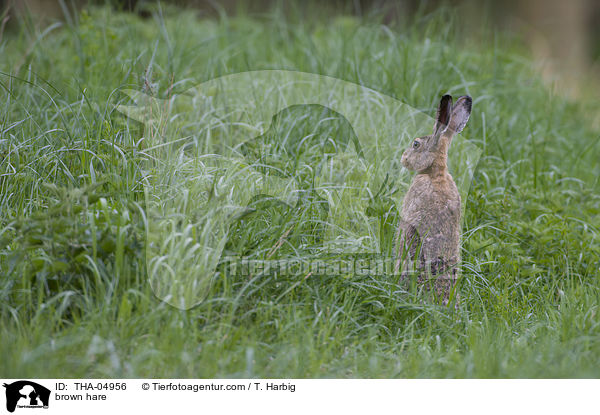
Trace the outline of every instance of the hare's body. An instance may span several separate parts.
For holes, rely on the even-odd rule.
[[[437,177],[432,177],[426,174],[418,174],[414,179],[407,193],[402,209],[403,223],[415,229],[417,233],[413,238],[411,245],[411,256],[414,256],[418,247],[425,259],[431,261],[441,258],[445,258],[450,261],[458,262],[460,230],[460,208],[461,202],[457,187],[450,174],[446,173]],[[405,238],[406,242],[411,242]]]
[[[461,97],[453,108],[451,97],[446,95],[441,100],[433,135],[415,139],[411,147],[406,150],[402,157],[402,163],[406,168],[418,171],[404,199],[402,210],[402,216],[397,237],[397,254],[396,271],[400,269],[402,261],[408,259],[416,261],[418,272],[418,281],[422,283],[432,278],[436,293],[447,303],[451,289],[455,281],[457,273],[456,266],[460,259],[461,199],[456,185],[447,168],[447,156],[452,137],[463,128],[467,121],[471,110],[471,97]]]

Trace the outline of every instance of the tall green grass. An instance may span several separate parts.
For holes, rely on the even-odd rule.
[[[277,10],[263,15],[205,19],[174,9],[159,9],[147,20],[103,8],[87,10],[69,25],[52,26],[40,32],[27,27],[4,33],[0,47],[0,317],[1,377],[237,377],[599,377],[600,323],[598,312],[600,277],[598,132],[591,125],[599,103],[585,100],[568,101],[542,82],[519,40],[482,26],[475,34],[464,30],[459,14],[449,10],[420,15],[388,28],[373,18],[290,16]],[[289,69],[328,75],[373,88],[431,114],[442,92],[474,96],[473,115],[463,135],[484,150],[466,202],[463,232],[463,273],[460,308],[455,311],[426,302],[406,301],[394,276],[355,276],[255,275],[224,278],[213,285],[204,303],[184,312],[158,300],[148,284],[144,252],[146,217],[143,179],[146,154],[143,126],[114,110],[118,104],[128,104],[124,89],[138,89],[163,98],[220,75],[260,69]],[[288,228],[276,221],[286,215],[266,209],[238,229],[228,248],[235,252],[251,248],[268,254]],[[320,215],[317,202],[304,210],[285,252],[315,243]]]

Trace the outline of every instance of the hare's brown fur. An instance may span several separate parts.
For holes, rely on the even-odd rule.
[[[398,230],[396,271],[399,271],[403,259],[416,260],[419,273],[418,282],[423,283],[432,278],[436,294],[444,299],[444,304],[448,302],[450,292],[455,282],[457,273],[456,266],[460,260],[461,199],[456,185],[447,168],[447,159],[449,146],[454,135],[462,130],[468,119],[471,109],[471,98],[467,96],[458,98],[456,105],[452,108],[452,98],[446,94],[441,100],[432,135],[415,139],[412,145],[403,154],[402,163],[406,168],[418,171],[404,199],[402,210],[402,217]]]

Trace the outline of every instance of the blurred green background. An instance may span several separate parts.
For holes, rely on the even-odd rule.
[[[310,16],[312,10],[326,10],[325,15],[354,15],[360,17],[377,14],[384,24],[407,23],[416,15],[430,12],[441,7],[457,8],[462,15],[461,24],[476,34],[483,21],[494,29],[511,33],[525,40],[540,67],[544,79],[559,86],[564,93],[574,96],[589,88],[589,82],[594,82],[596,88],[600,78],[600,2],[593,0],[518,0],[496,1],[458,0],[342,0],[323,2],[308,1],[304,2],[289,2],[274,0],[247,1],[243,0],[162,0],[161,5],[175,5],[203,17],[241,13],[257,16],[276,7],[294,14]],[[4,2],[5,15],[14,17],[32,14],[39,25],[46,25],[53,21],[75,19],[77,11],[90,5],[109,4],[116,9],[133,12],[148,18],[159,2],[152,0],[0,0],[0,10]]]

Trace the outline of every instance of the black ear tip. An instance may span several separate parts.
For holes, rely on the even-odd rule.
[[[472,100],[471,96],[465,95],[467,96],[460,97],[463,98],[465,100],[465,104],[468,109],[471,110],[472,106]]]

